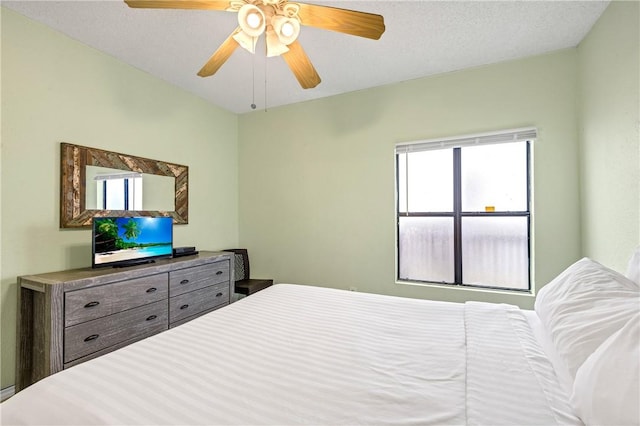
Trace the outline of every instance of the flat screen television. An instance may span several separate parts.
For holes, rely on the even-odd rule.
[[[173,219],[169,217],[99,217],[92,220],[92,268],[109,266],[118,267],[154,262],[157,258],[172,257],[173,251]]]

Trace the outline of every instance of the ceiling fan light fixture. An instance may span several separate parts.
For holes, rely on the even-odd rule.
[[[245,4],[238,12],[238,23],[244,33],[251,37],[259,37],[264,32],[266,23],[265,15],[261,9],[254,5],[250,4]]]
[[[268,29],[266,32],[266,49],[267,47],[266,56],[268,57],[272,57],[281,55],[289,51],[289,49],[280,39],[274,30]]]
[[[249,27],[253,29],[257,29],[260,27],[261,23],[261,19],[259,14],[255,12],[249,12],[251,13],[247,14],[246,21]]]
[[[286,37],[291,37],[294,33],[294,28],[292,24],[288,22],[287,22],[283,24],[281,30],[281,35],[285,36]]]
[[[247,34],[243,31],[237,31],[232,37],[241,47],[245,49],[251,53],[255,53],[255,47],[257,43],[257,37],[252,37]]]
[[[272,24],[275,32],[280,40],[283,44],[288,45],[295,41],[298,37],[300,32],[300,23],[298,19],[288,17],[280,15],[275,15],[272,20]]]

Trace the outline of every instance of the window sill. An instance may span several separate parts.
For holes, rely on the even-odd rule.
[[[498,289],[466,286],[462,286],[425,282],[419,282],[396,280],[395,285],[403,285],[417,287],[425,287],[430,288],[445,289],[453,291],[470,292],[474,292],[515,296],[520,296],[528,298],[535,298],[535,294],[533,290],[525,291],[518,291],[503,289]]]

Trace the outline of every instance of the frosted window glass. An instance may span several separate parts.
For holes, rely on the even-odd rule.
[[[462,178],[462,211],[472,212],[485,211],[486,206],[494,206],[496,211],[527,211],[527,191],[526,142],[518,142],[493,145],[470,147],[465,147],[461,150]]]
[[[453,218],[445,217],[400,217],[399,222],[399,242],[400,258],[399,269],[400,279],[419,281],[444,282],[453,283],[454,281]]]
[[[528,281],[528,230],[526,217],[488,217],[462,217],[462,249],[463,283],[488,287],[501,287],[526,290],[529,288]]]
[[[410,153],[398,155],[398,199],[400,212],[407,212],[407,198],[409,212],[453,212],[453,150],[436,150]],[[407,189],[407,177],[409,184]]]

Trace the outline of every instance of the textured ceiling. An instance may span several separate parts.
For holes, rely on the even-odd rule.
[[[270,108],[477,66],[534,55],[577,46],[606,8],[607,1],[308,1],[312,3],[382,14],[387,28],[380,40],[376,41],[303,26],[299,40],[323,80],[315,89],[302,90],[281,57],[266,58],[261,54],[253,55],[239,48],[213,77],[201,78],[195,74],[237,25],[236,15],[230,12],[191,10],[130,9],[123,1],[112,0],[72,1],[2,1],[2,5],[59,31],[81,42],[197,95],[222,108],[237,113],[249,112],[254,101],[258,109]]]

